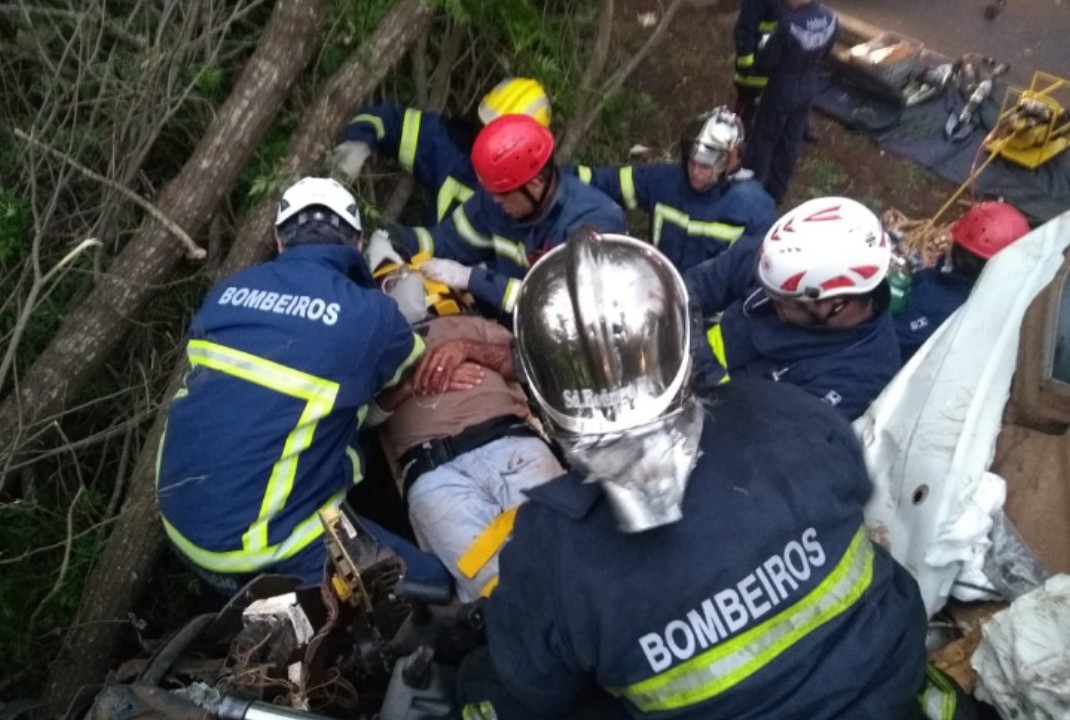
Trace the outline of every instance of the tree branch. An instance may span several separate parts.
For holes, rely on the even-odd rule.
[[[118,192],[136,204],[154,217],[178,239],[185,249],[187,258],[194,260],[202,260],[206,255],[206,251],[194,242],[187,233],[165,214],[152,204],[133,191],[108,178],[93,171],[64,153],[29,135],[19,128],[15,128],[12,133],[18,138],[45,151],[49,154],[70,165],[86,176]]]

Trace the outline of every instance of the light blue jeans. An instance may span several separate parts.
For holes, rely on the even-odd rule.
[[[466,577],[457,566],[458,560],[487,527],[501,514],[526,500],[523,491],[563,474],[564,470],[546,444],[536,437],[503,437],[466,453],[418,477],[408,492],[409,519],[420,545],[440,558],[455,578],[459,598],[465,602],[476,600],[482,588],[498,574],[497,552],[473,577]]]

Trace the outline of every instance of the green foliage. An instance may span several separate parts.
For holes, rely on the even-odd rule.
[[[0,562],[35,553],[17,562],[0,566],[0,646],[0,678],[7,678],[24,669],[44,674],[48,658],[54,657],[61,645],[66,627],[77,610],[84,580],[102,547],[103,533],[92,529],[99,521],[107,504],[107,496],[102,489],[90,488],[78,495],[58,484],[50,484],[51,491],[28,502],[5,505],[0,512],[0,548],[4,549]],[[59,573],[69,546],[69,551],[62,580]],[[40,679],[31,675],[26,682]],[[72,531],[68,536],[68,520]]]
[[[29,202],[25,198],[19,197],[0,186],[0,271],[9,269],[24,256],[32,240],[32,222]]]
[[[360,47],[363,40],[373,33],[381,19],[393,6],[393,0],[335,0],[329,8],[330,16],[329,31],[316,63],[316,75],[321,78],[327,77],[338,69],[352,53]]]
[[[657,127],[663,132],[662,136],[645,139],[656,147],[673,148],[678,139],[678,130],[662,108],[648,95],[642,92],[622,90],[608,99],[596,123],[586,134],[577,159],[589,165],[620,164],[629,162],[628,153],[636,138],[635,127],[637,122],[642,122],[644,126],[653,125],[651,118],[660,118]]]
[[[835,161],[821,156],[813,156],[799,162],[795,174],[794,185],[806,188],[807,197],[817,197],[841,194],[851,179],[849,173]]]
[[[287,179],[280,172],[280,161],[285,157],[289,150],[290,137],[296,125],[296,118],[291,115],[279,118],[266,138],[256,151],[252,160],[243,172],[239,180],[238,189],[245,202],[249,205],[253,204],[263,197],[280,194]]]

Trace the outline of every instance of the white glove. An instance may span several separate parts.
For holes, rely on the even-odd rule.
[[[439,282],[453,289],[464,290],[468,288],[472,268],[452,260],[432,258],[420,266],[419,270],[429,279]]]
[[[331,156],[331,166],[348,181],[352,182],[359,174],[365,162],[371,154],[372,150],[368,144],[360,141],[346,141],[335,147]]]
[[[404,264],[404,260],[394,248],[391,242],[389,233],[383,229],[378,229],[372,233],[364,249],[365,258],[369,267],[373,272],[383,263],[389,261],[400,265]]]

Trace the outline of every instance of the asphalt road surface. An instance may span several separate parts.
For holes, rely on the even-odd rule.
[[[991,0],[822,0],[830,7],[887,30],[919,41],[932,50],[952,58],[973,51],[1011,64],[1008,77],[1011,84],[1028,87],[1034,71],[1038,69],[1070,80],[1070,0],[1006,0],[1002,11],[995,19],[985,19],[984,10]]]

